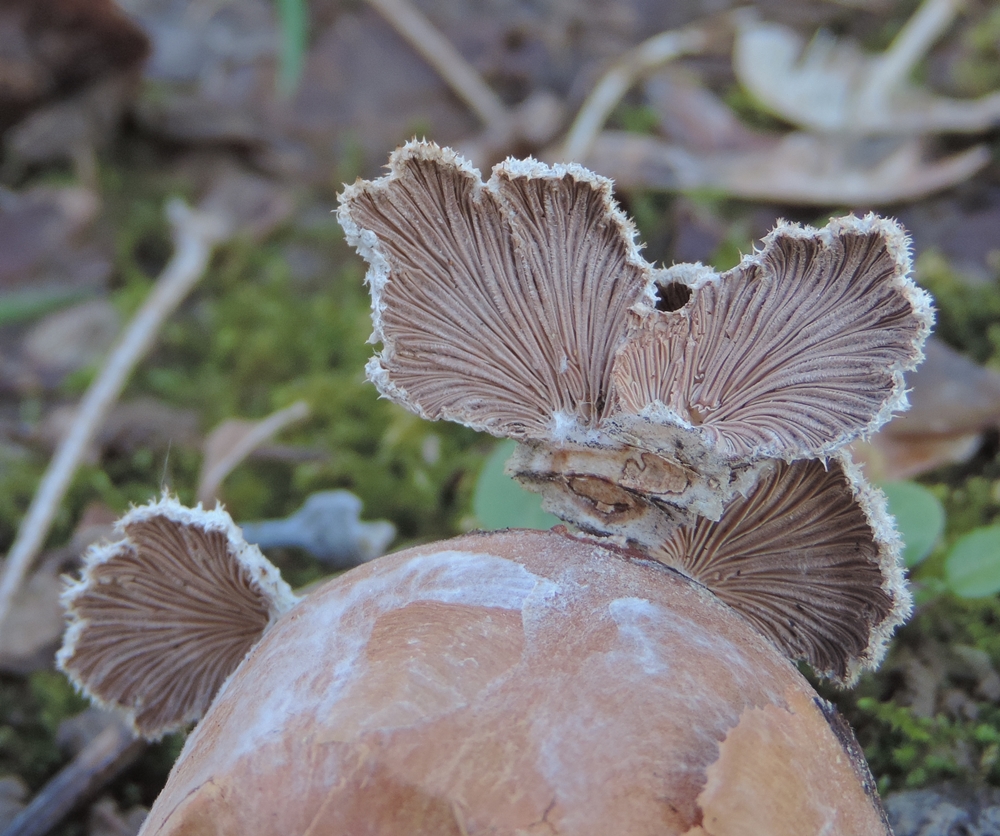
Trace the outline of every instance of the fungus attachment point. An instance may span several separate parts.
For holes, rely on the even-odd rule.
[[[94,701],[126,711],[138,733],[152,739],[201,717],[222,684],[275,619],[298,601],[276,570],[254,546],[247,544],[224,510],[188,509],[166,495],[161,501],[133,509],[118,522],[123,540],[91,548],[86,555],[81,579],[67,587],[63,597],[69,622],[57,663]]]
[[[674,531],[652,555],[703,584],[740,613],[791,658],[807,661],[818,673],[850,685],[863,668],[873,668],[881,661],[889,635],[908,616],[912,602],[899,567],[900,543],[885,508],[884,498],[861,482],[846,459],[834,459],[828,465],[818,460],[776,465],[762,476],[749,496],[732,501],[717,523],[704,519]]]

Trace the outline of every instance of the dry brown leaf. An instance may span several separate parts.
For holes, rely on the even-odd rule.
[[[146,34],[111,0],[44,0],[6,0],[0,7],[0,117],[0,132],[15,123],[40,103],[79,90],[97,79],[135,68],[146,56],[149,46]]]
[[[202,209],[225,219],[231,228],[256,240],[263,239],[289,217],[295,208],[290,193],[273,180],[241,170],[231,164],[216,175],[209,191],[200,204]]]
[[[694,74],[683,68],[672,66],[663,69],[649,77],[644,84],[644,92],[648,104],[658,116],[658,127],[665,138],[684,147],[715,152],[719,151],[765,147],[777,137],[750,128],[741,121],[732,109],[702,84]]]
[[[959,4],[953,0],[925,0],[886,53],[866,55],[855,42],[818,32],[809,42],[792,29],[746,16],[738,28],[734,51],[734,69],[739,80],[756,99],[777,115],[801,127],[821,133],[864,135],[916,135],[934,133],[982,132],[1000,124],[1000,92],[974,100],[962,100],[938,96],[909,82],[910,73],[929,47],[949,24]]]
[[[88,819],[88,829],[87,836],[136,836],[149,812],[141,807],[133,807],[127,811],[121,810],[115,800],[110,797],[104,797],[94,804],[91,808]]]
[[[196,412],[171,406],[155,399],[143,397],[116,405],[104,421],[91,445],[89,461],[97,461],[109,448],[127,454],[143,448],[161,452],[174,445],[187,448],[198,446],[201,440]],[[46,416],[36,434],[37,439],[46,446],[55,447],[72,427],[79,410],[75,405],[64,405],[54,409]]]
[[[62,581],[55,567],[50,565],[44,565],[31,576],[15,597],[12,608],[0,637],[0,670],[9,673],[24,673],[51,665],[52,651],[57,645],[63,630],[64,613],[60,604]]]
[[[910,410],[900,415],[885,428],[890,435],[931,435],[975,432],[1000,425],[1000,373],[979,365],[965,355],[937,339],[932,338],[926,343],[924,363],[908,376]]]
[[[115,307],[105,299],[97,299],[78,304],[45,317],[28,332],[23,341],[23,352],[34,373],[44,378],[59,378],[86,367],[100,359],[112,345],[120,330],[120,318]]]
[[[909,479],[943,466],[967,461],[977,452],[982,442],[982,436],[979,432],[936,435],[895,436],[888,432],[882,432],[874,435],[866,441],[856,440],[850,447],[851,455],[862,467],[867,478],[875,482]]]
[[[0,291],[51,289],[53,285],[69,285],[73,290],[99,288],[110,273],[110,263],[93,249],[81,244],[79,239],[96,218],[101,205],[97,194],[87,189],[78,187],[57,188],[37,187],[21,193],[0,192]]]
[[[989,162],[989,153],[983,145],[944,158],[928,161],[921,140],[884,141],[856,140],[797,132],[773,140],[762,149],[702,154],[648,135],[607,130],[599,135],[585,164],[615,181],[619,189],[644,188],[686,191],[698,189],[715,189],[740,198],[805,205],[881,205],[916,199],[967,180]]]
[[[908,375],[910,410],[899,415],[866,442],[856,443],[852,448],[857,458],[862,460],[868,477],[879,480],[888,480],[909,478],[945,465],[967,461],[981,447],[983,431],[1000,426],[1000,373],[981,366],[941,341],[932,338],[926,343],[924,364]]]
[[[308,405],[300,401],[259,421],[249,421],[241,419],[230,419],[217,426],[204,440],[204,457],[199,478],[198,499],[207,507],[217,498],[222,483],[228,474],[261,444],[267,441],[286,426],[307,417],[309,410]]]
[[[0,822],[8,822],[24,808],[26,800],[29,794],[29,788],[20,778],[12,775],[0,776]]]
[[[93,152],[110,144],[137,89],[138,75],[134,70],[125,74],[112,76],[101,80],[73,96],[41,107],[30,114],[9,130],[5,137],[4,148],[12,162],[19,165],[71,161],[87,167],[78,173],[85,174],[88,182],[95,183]]]

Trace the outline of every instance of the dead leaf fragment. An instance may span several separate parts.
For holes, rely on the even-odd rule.
[[[94,462],[110,450],[128,454],[140,449],[148,449],[158,452],[175,445],[188,448],[198,446],[201,440],[198,426],[199,420],[196,412],[171,406],[153,398],[138,398],[117,405],[110,411],[92,442],[88,458]],[[37,432],[37,440],[49,447],[55,448],[73,425],[78,413],[77,405],[65,405],[56,408],[46,416]]]
[[[57,646],[64,627],[64,615],[60,600],[62,581],[54,566],[44,565],[31,576],[15,598],[8,619],[0,636],[0,671],[8,673],[24,673],[50,666],[53,649]]]
[[[979,432],[935,435],[895,436],[887,432],[874,434],[869,440],[857,440],[850,445],[851,456],[862,466],[867,478],[876,482],[909,479],[943,466],[967,461],[973,457],[982,444],[982,436]]]
[[[0,778],[0,821],[7,822],[11,820],[24,808],[29,792],[27,785],[17,776],[7,775]]]
[[[979,133],[1000,124],[1000,93],[968,101],[938,96],[909,82],[910,71],[950,22],[958,5],[954,0],[926,0],[885,54],[866,55],[855,42],[820,32],[809,41],[790,28],[745,16],[738,28],[734,48],[734,70],[741,84],[773,113],[801,127],[821,133],[916,136],[933,133]]]
[[[146,34],[111,0],[7,0],[0,7],[0,132],[24,117],[31,109],[46,101],[72,94],[96,80],[135,68],[146,56],[149,46]]]
[[[199,479],[198,500],[208,507],[217,497],[222,483],[228,474],[246,458],[251,452],[290,424],[304,419],[310,413],[307,403],[300,401],[257,422],[238,419],[230,419],[217,426],[207,437],[204,444],[204,457]]]
[[[706,88],[692,73],[677,67],[667,67],[649,77],[644,84],[644,91],[649,105],[658,115],[658,126],[664,137],[684,147],[712,152],[760,147],[772,143],[775,137],[748,128],[720,98]]]
[[[88,836],[136,836],[148,814],[147,809],[137,806],[125,811],[121,810],[115,800],[110,797],[104,797],[94,804],[91,808],[88,819]]]
[[[982,366],[940,340],[931,337],[925,347],[925,360],[919,368],[908,375],[910,410],[898,416],[885,428],[893,436],[953,434],[978,431],[1000,425],[1000,373]]]
[[[736,197],[802,205],[878,205],[913,200],[963,182],[989,163],[989,153],[983,145],[944,158],[928,161],[922,143],[917,139],[883,142],[826,137],[798,131],[773,140],[761,149],[702,154],[652,136],[608,130],[599,135],[585,164],[615,181],[618,189],[645,188],[685,191],[708,188],[719,190]]]
[[[43,289],[54,284],[67,284],[79,289],[99,287],[110,272],[110,262],[103,260],[103,265],[94,262],[102,260],[79,240],[95,219],[100,208],[99,198],[93,191],[78,187],[57,188],[38,187],[19,193],[0,191],[0,292]]]
[[[909,478],[945,465],[968,461],[980,447],[984,431],[1000,425],[1000,373],[981,366],[940,340],[930,338],[925,347],[925,360],[917,370],[908,375],[910,410],[899,415],[866,442],[857,442],[851,449],[863,463],[870,478],[884,480]]]
[[[137,76],[131,73],[104,79],[69,97],[38,108],[9,130],[5,138],[4,148],[12,162],[23,165],[70,161],[89,167],[79,172],[88,174],[88,182],[92,182],[93,151],[109,146],[137,89]]]
[[[210,189],[200,204],[201,209],[224,218],[231,228],[255,240],[263,239],[291,215],[294,205],[290,195],[273,180],[241,170],[233,166],[228,166],[215,177]]]
[[[43,377],[62,377],[69,373],[82,369],[99,360],[112,345],[120,330],[120,318],[114,306],[106,300],[98,299],[81,303],[47,316],[32,328],[26,336],[23,345],[25,358],[31,365],[35,373]]]

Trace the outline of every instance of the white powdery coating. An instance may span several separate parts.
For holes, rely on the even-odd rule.
[[[550,440],[557,445],[572,444],[579,444],[596,447],[608,447],[614,444],[603,430],[588,428],[582,425],[577,415],[560,410],[554,413],[549,424]]]
[[[293,654],[281,642],[282,631],[295,630],[294,620],[278,624],[263,656],[259,647],[251,651],[246,662],[225,683],[214,700],[238,699],[241,720],[233,730],[237,738],[221,746],[215,741],[215,749],[226,753],[224,767],[216,760],[212,768],[227,769],[243,755],[253,752],[259,741],[273,734],[290,716],[309,714],[319,726],[358,683],[363,681],[368,669],[363,654],[378,615],[419,601],[520,611],[529,598],[541,604],[559,591],[554,583],[531,573],[520,564],[492,554],[447,550],[414,557],[402,564],[386,561],[371,562],[372,575],[353,585],[336,598],[328,598],[320,610],[309,610],[311,629],[307,636],[296,631]],[[318,700],[310,691],[312,679],[302,674],[301,659],[336,660],[334,683]],[[247,663],[267,670],[269,680],[287,682],[288,686],[259,693],[236,676]],[[341,719],[363,732],[392,726],[381,725],[383,718],[367,714]],[[217,732],[198,726],[187,740],[184,752],[197,748],[203,735]],[[459,707],[458,699],[442,699],[440,710],[443,714]],[[316,676],[324,676],[322,665],[317,664]],[[301,616],[302,609],[290,615],[291,620]],[[236,695],[228,692],[234,687],[241,689]]]
[[[708,633],[699,625],[670,613],[660,606],[642,598],[629,597],[615,599],[609,606],[609,612],[624,640],[632,644],[628,652],[649,674],[660,673],[668,674],[672,673],[668,649],[677,646],[696,647],[700,652],[713,657],[731,659],[744,675],[751,676],[753,671],[743,657],[743,651],[729,639]],[[681,692],[685,690],[682,681],[679,685]],[[668,641],[667,636],[676,637]]]

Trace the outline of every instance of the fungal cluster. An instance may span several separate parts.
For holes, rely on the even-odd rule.
[[[611,182],[579,166],[510,160],[496,167],[489,182],[451,150],[415,140],[393,154],[386,177],[345,188],[338,215],[349,241],[369,263],[375,341],[383,346],[367,367],[370,378],[384,395],[426,418],[451,420],[520,442],[507,471],[543,499],[548,510],[586,532],[616,538],[707,586],[795,659],[807,660],[818,672],[847,684],[881,660],[886,640],[911,609],[899,562],[900,545],[880,493],[867,486],[842,450],[849,442],[872,432],[906,405],[903,374],[916,366],[934,318],[929,297],[910,280],[909,242],[898,223],[875,216],[837,218],[820,230],[782,222],[737,267],[721,275],[698,263],[658,269],[641,258],[633,225],[614,203]]]

